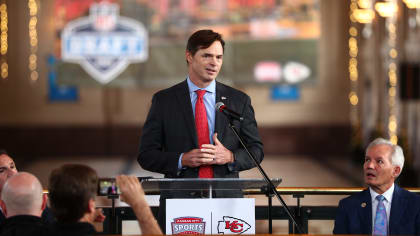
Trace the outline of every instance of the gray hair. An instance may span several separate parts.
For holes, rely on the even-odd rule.
[[[366,149],[366,154],[371,147],[379,145],[386,145],[390,147],[391,147],[392,151],[390,156],[392,165],[400,167],[400,174],[402,170],[404,165],[404,156],[402,148],[398,145],[393,144],[391,141],[381,138],[376,138],[375,140],[370,143]]]

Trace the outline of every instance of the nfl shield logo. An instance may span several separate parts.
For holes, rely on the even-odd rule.
[[[62,33],[62,58],[64,62],[79,63],[85,70],[90,75],[100,83],[105,84],[116,78],[119,74],[125,70],[130,63],[135,63],[147,61],[148,56],[148,34],[143,24],[135,20],[125,17],[119,16],[119,5],[106,2],[92,4],[90,8],[90,16],[77,19],[72,21],[67,24]]]
[[[94,25],[94,28],[99,31],[110,31],[114,29],[116,25],[118,12],[118,5],[112,4],[108,4],[105,2],[103,3],[97,4],[93,4],[91,8],[90,9],[90,16],[89,16]]]

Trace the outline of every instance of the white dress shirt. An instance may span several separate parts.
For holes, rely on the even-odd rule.
[[[388,233],[389,231],[389,225],[391,206],[393,193],[394,191],[394,184],[392,184],[392,186],[386,191],[382,194],[384,197],[384,198],[383,202],[386,210],[388,226]],[[374,229],[374,225],[376,214],[377,208],[379,201],[375,198],[380,194],[376,193],[373,189],[369,187],[371,197],[372,207],[372,234]]]

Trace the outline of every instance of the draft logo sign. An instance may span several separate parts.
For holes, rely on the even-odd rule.
[[[100,83],[105,84],[116,78],[119,74],[125,70],[130,63],[135,63],[147,61],[148,56],[148,34],[143,24],[133,19],[125,17],[119,15],[119,5],[107,2],[93,3],[90,8],[90,15],[87,17],[82,17],[68,23],[63,30],[61,37],[62,58],[64,62],[79,63],[85,70],[90,75]]]

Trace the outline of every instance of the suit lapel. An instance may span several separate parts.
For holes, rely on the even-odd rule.
[[[197,135],[194,118],[189,91],[187,82],[186,80],[180,84],[179,89],[176,90],[176,94],[179,106],[182,110],[183,115],[185,119],[186,124],[188,128],[185,132],[189,132],[193,140],[195,148],[196,147],[198,147],[198,140]]]
[[[361,223],[362,234],[371,234],[372,232],[372,207],[371,196],[369,190],[370,189],[367,189],[363,191],[358,208],[358,212]]]
[[[6,219],[5,215],[4,215],[2,210],[0,210],[0,225],[2,225]]]
[[[390,213],[389,232],[390,235],[396,233],[393,229],[397,229],[401,224],[400,221],[403,212],[406,212],[407,202],[406,197],[405,199],[403,195],[400,187],[396,185],[395,186],[392,200]]]
[[[218,139],[223,143],[222,141],[223,139],[226,126],[228,126],[228,121],[221,112],[217,111],[216,112],[215,127],[215,131],[218,135]],[[216,83],[216,103],[221,102],[223,102],[228,108],[229,106],[229,102],[228,95],[223,87],[217,82]]]

